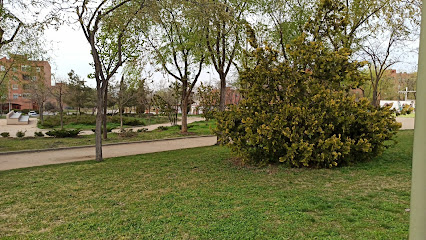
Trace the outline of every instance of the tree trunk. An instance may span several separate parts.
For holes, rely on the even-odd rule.
[[[185,97],[182,103],[181,110],[182,108],[182,120],[181,129],[181,133],[186,133],[187,131],[187,115],[188,103],[188,99],[189,98]]]
[[[187,131],[187,109],[189,96],[186,96],[190,94],[187,90],[188,86],[188,82],[189,81],[185,80],[183,81],[182,82],[182,93],[181,104],[182,116],[181,133],[186,133]]]
[[[120,128],[122,132],[123,129],[123,108],[121,107],[119,107],[120,117]]]
[[[104,107],[103,110],[103,138],[104,140],[107,139],[107,96],[108,86],[106,86],[103,98],[104,101],[103,102]]]
[[[374,107],[378,107],[379,103],[378,105],[378,95],[377,86],[373,86],[373,97],[372,104]]]
[[[60,107],[60,121],[61,129],[63,129],[63,108],[61,103],[59,103]]]
[[[225,110],[226,98],[226,76],[225,78],[224,74],[220,74],[220,96],[219,111],[223,111]]]
[[[43,110],[44,112],[44,105],[42,102],[39,107],[39,110],[40,122],[42,126],[44,123]]]
[[[96,124],[95,135],[96,161],[101,162],[99,161],[103,161],[102,152],[102,135],[103,111],[103,91],[105,91],[101,88],[97,88],[97,105]]]

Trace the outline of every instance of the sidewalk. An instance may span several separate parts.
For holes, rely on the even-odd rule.
[[[95,149],[94,145],[89,147],[79,147],[64,149],[60,149],[44,151],[31,151],[23,153],[12,153],[0,154],[0,171],[37,166],[75,162],[95,159]],[[161,140],[132,143],[114,144],[103,146],[103,158],[108,158],[141,154],[174,150],[208,146],[213,146],[216,142],[216,136],[207,136],[205,137],[193,137],[177,139]]]
[[[6,123],[6,119],[0,119],[0,133],[3,132],[8,132],[10,133],[10,137],[16,137],[16,132],[21,131],[25,132],[25,136],[29,137],[33,137],[34,136],[34,132],[38,132],[40,131],[44,133],[45,133],[50,130],[42,129],[38,129],[37,124],[38,119],[36,118],[30,118],[29,124],[27,125],[7,125]],[[169,123],[164,123],[160,124],[157,124],[145,126],[137,127],[131,127],[135,132],[139,129],[146,128],[150,131],[154,130],[160,126],[171,126],[171,124]],[[205,119],[201,117],[193,117],[189,116],[188,119],[188,124],[193,122],[200,121],[204,121]],[[94,134],[94,132],[90,130],[85,130],[80,132],[80,135],[89,135]],[[114,129],[113,132],[120,132],[120,129]],[[180,125],[181,125],[181,121],[180,121],[176,123]],[[129,129],[131,128],[127,128],[125,129]]]

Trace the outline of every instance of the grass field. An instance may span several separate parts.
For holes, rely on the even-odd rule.
[[[372,161],[331,170],[299,169],[288,169],[281,166],[245,167],[232,160],[232,155],[227,148],[217,146],[109,159],[101,163],[91,161],[0,172],[0,238],[40,239],[278,239],[408,239],[409,212],[405,210],[409,208],[412,144],[413,131],[400,131],[397,138],[399,143]]]
[[[89,135],[79,136],[75,138],[53,138],[49,137],[41,138],[30,137],[20,138],[0,138],[0,152],[30,150],[66,147],[77,146],[94,145],[95,141],[95,134]],[[161,139],[168,138],[185,137],[189,135],[208,135],[212,134],[211,129],[215,128],[215,121],[204,121],[200,122],[196,122],[188,124],[189,128],[188,130],[189,134],[182,135],[178,126],[170,127],[166,130],[156,130],[147,132],[135,133],[134,136],[128,137],[124,137],[117,133],[108,133],[108,139],[103,141],[104,144],[113,143],[126,142]]]

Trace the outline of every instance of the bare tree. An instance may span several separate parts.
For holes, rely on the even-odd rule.
[[[67,92],[67,85],[65,81],[61,80],[57,81],[55,81],[55,86],[49,88],[50,95],[54,97],[58,105],[58,107],[60,115],[60,125],[62,130],[63,128],[63,107],[64,97],[66,96]]]
[[[380,97],[379,85],[381,81],[386,70],[390,67],[398,62],[398,60],[392,57],[391,53],[392,53],[393,48],[397,43],[399,39],[395,31],[393,30],[390,35],[384,49],[383,49],[380,41],[375,43],[371,43],[371,41],[369,45],[362,46],[362,49],[365,55],[369,62],[368,66],[369,74],[369,79],[371,83],[373,93],[372,100],[372,105],[377,107],[380,106]]]

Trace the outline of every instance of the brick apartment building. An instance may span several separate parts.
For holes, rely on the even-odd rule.
[[[44,81],[47,87],[51,88],[51,65],[46,61],[31,61],[22,56],[15,56],[14,58],[8,59],[4,57],[0,59],[0,82],[4,75],[6,80],[1,84],[5,84],[5,88],[0,104],[3,110],[16,109],[24,110],[25,109],[37,109],[37,106],[31,98],[31,91],[34,87],[36,81]]]

